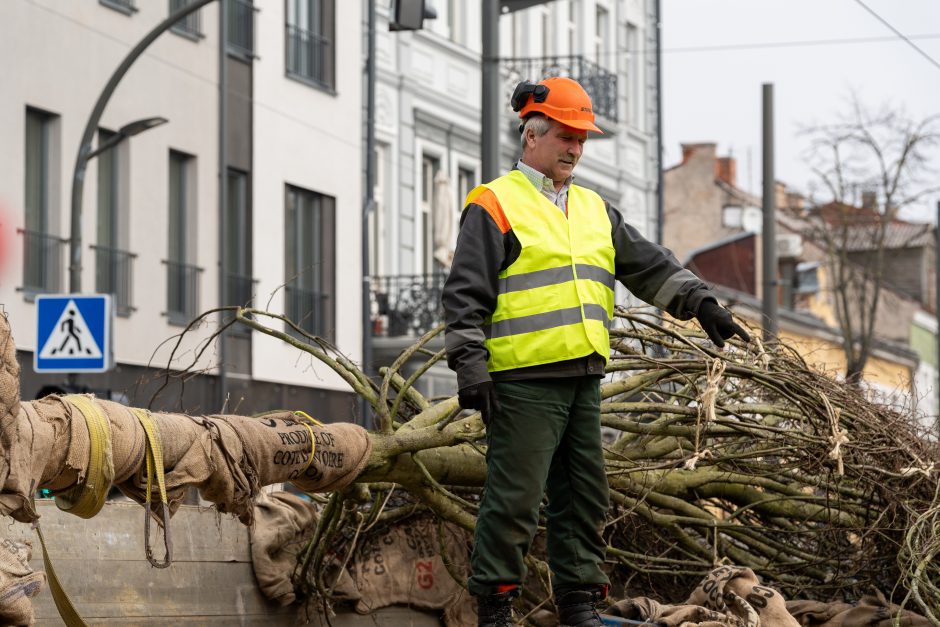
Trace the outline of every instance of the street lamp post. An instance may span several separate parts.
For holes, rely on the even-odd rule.
[[[118,145],[121,141],[167,122],[167,118],[159,117],[151,117],[132,122],[121,127],[116,134],[92,151],[90,144],[82,146],[73,176],[72,185],[72,205],[71,209],[72,229],[70,244],[69,289],[70,293],[81,293],[81,221],[82,201],[85,173],[88,162],[106,151]]]
[[[112,75],[99,96],[85,127],[79,146],[72,182],[70,228],[69,292],[74,293],[81,291],[81,220],[81,208],[85,171],[89,160],[126,137],[143,131],[163,123],[162,118],[151,118],[134,122],[123,127],[113,144],[109,141],[94,151],[91,146],[92,141],[105,107],[120,81],[135,61],[156,38],[183,18],[215,0],[191,0],[189,4],[182,7],[169,16],[148,33],[127,55]]]

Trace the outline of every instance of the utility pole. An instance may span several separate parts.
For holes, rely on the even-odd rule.
[[[940,200],[937,203],[937,220],[935,228],[935,284],[934,305],[937,327],[935,333],[937,354],[935,360],[935,365],[937,369],[937,377],[935,393],[938,402],[937,415],[935,426],[935,435],[940,439]]]
[[[483,181],[491,181],[499,176],[500,164],[499,130],[500,108],[499,72],[499,18],[501,10],[500,0],[482,0],[482,57],[481,61],[482,79],[482,113],[481,146],[482,176]]]
[[[376,49],[375,0],[368,0],[368,33],[366,71],[366,108],[365,189],[362,219],[361,248],[362,278],[362,309],[361,313],[362,335],[362,372],[368,377],[372,368],[372,343],[370,253],[369,221],[374,208],[375,166],[375,119]],[[364,427],[372,428],[371,414],[369,402],[364,398],[361,398],[361,419]]]
[[[763,141],[763,190],[762,211],[763,215],[762,236],[763,336],[764,341],[770,340],[778,333],[777,268],[776,239],[775,240],[776,224],[775,177],[774,172],[773,83],[766,83],[762,85]]]

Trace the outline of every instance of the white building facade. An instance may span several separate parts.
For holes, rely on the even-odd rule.
[[[480,161],[482,16],[479,3],[471,0],[429,0],[438,17],[425,20],[423,31],[389,32],[389,0],[378,0],[376,114],[376,208],[370,227],[376,364],[387,362],[418,335],[440,322],[440,288],[447,270],[466,192],[482,182]],[[590,93],[605,135],[590,137],[575,174],[578,184],[595,189],[650,239],[655,239],[657,167],[656,106],[655,9],[655,0],[558,0],[500,16],[500,65],[505,107],[500,132],[501,171],[509,170],[521,154],[517,118],[508,105],[514,85],[524,79],[536,81],[550,75],[565,75],[580,80]],[[447,368],[438,367],[428,376],[432,394],[448,390]],[[621,290],[618,303],[627,298]]]
[[[68,268],[73,170],[83,129],[107,80],[132,48],[174,10],[193,0],[10,0],[0,4],[0,55],[8,60],[0,103],[0,194],[5,262],[0,272],[0,300],[10,319],[23,368],[23,398],[32,398],[43,389],[89,389],[144,404],[162,383],[161,368],[189,369],[203,373],[184,384],[173,377],[154,407],[180,406],[192,411],[257,411],[274,408],[302,408],[325,420],[356,420],[349,388],[327,367],[274,338],[235,327],[202,351],[222,321],[218,313],[187,332],[170,362],[176,337],[201,313],[223,305],[251,305],[295,319],[307,331],[329,338],[354,360],[361,355],[361,323],[338,310],[360,310],[361,120],[361,11],[359,3],[330,0],[215,0],[159,37],[130,68],[106,106],[91,147],[114,138],[114,133],[132,121],[159,115],[169,122],[123,140],[89,161],[82,199],[82,293],[111,293],[117,306],[113,333],[116,367],[112,372],[74,377],[32,373],[37,294],[69,292]],[[282,321],[258,319],[281,331]],[[220,17],[224,1],[225,45]]]

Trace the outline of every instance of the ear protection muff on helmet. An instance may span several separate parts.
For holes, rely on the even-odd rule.
[[[536,84],[524,80],[517,84],[511,97],[511,104],[513,111],[518,112],[525,106],[531,96],[534,102],[541,103],[547,99],[549,92],[548,86],[541,84]]]

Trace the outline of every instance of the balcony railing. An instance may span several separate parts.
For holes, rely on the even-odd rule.
[[[177,324],[187,324],[196,316],[199,310],[199,278],[203,269],[194,265],[168,261],[164,261],[167,267],[167,315],[170,321]]]
[[[327,337],[326,307],[329,295],[324,293],[301,289],[296,287],[286,286],[285,290],[286,302],[286,316],[299,327],[310,334],[323,337]]]
[[[23,291],[30,293],[52,293],[59,292],[61,288],[63,249],[68,240],[45,233],[19,229],[18,232],[22,234],[24,239],[23,252]]]
[[[569,77],[579,82],[591,97],[594,113],[614,123],[618,120],[617,93],[617,75],[603,68],[582,56],[560,56],[537,58],[510,58],[503,61],[509,72],[507,85],[510,95],[512,90],[521,80],[539,81],[545,78],[559,76]]]
[[[291,75],[317,84],[327,88],[333,88],[331,44],[330,40],[317,33],[292,25],[288,24],[286,41],[287,49],[287,72]]]
[[[96,292],[101,293],[108,293],[113,295],[116,314],[123,316],[129,316],[135,309],[132,304],[133,272],[133,260],[138,256],[134,253],[105,246],[92,245],[90,248],[96,252]]]
[[[373,309],[373,334],[377,337],[416,337],[422,335],[443,322],[443,309],[441,303],[441,294],[447,274],[442,273],[371,277]]]
[[[256,10],[252,0],[226,0],[228,4],[227,23],[227,38],[228,50],[247,59],[254,58],[255,43],[254,38],[255,31],[254,26],[254,14]]]
[[[174,31],[197,38],[202,36],[201,25],[201,10],[197,10],[178,21],[171,27]],[[192,3],[193,0],[170,0],[169,7],[170,14],[174,13],[180,9]]]

